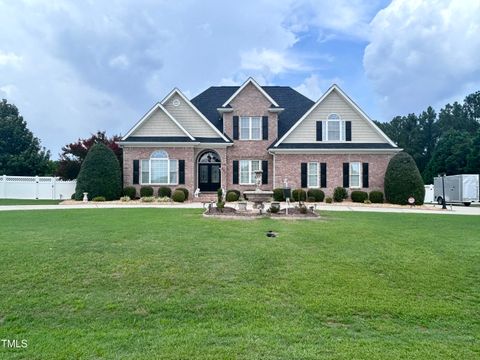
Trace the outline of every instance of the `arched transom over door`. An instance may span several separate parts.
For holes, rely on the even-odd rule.
[[[198,186],[200,190],[204,192],[217,191],[221,186],[221,160],[219,155],[215,151],[209,150],[199,155],[198,162]]]

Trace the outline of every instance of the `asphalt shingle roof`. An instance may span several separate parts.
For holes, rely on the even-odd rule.
[[[286,86],[262,86],[263,89],[277,102],[279,106],[285,110],[279,113],[278,132],[278,138],[282,137],[300,118],[314,103],[313,101],[291,88]],[[223,132],[223,121],[221,116],[216,109],[222,107],[223,103],[229,99],[239,88],[239,86],[214,86],[207,89],[192,99],[190,100],[204,116],[219,130]]]

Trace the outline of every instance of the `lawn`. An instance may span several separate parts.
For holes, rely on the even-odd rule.
[[[25,199],[0,199],[0,206],[7,205],[55,205],[59,204],[62,200],[45,200]]]
[[[478,359],[480,355],[480,222],[478,217],[347,212],[325,213],[325,221],[219,220],[202,218],[200,210],[172,209],[94,209],[8,212],[0,213],[0,339],[26,339],[29,347],[20,349],[0,348],[0,359],[145,359],[156,358],[179,359]],[[278,231],[278,238],[265,237],[268,230]]]

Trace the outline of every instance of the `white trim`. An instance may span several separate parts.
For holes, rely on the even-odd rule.
[[[220,113],[227,113],[232,112],[235,110],[232,108],[217,108],[217,111]]]
[[[228,142],[230,142],[209,120],[193,105],[190,101],[178,88],[174,88],[161,102],[161,104],[163,104],[175,93],[176,93],[194,110],[199,117],[203,120],[223,139]]]
[[[254,161],[259,162],[259,168],[261,171],[262,167],[262,160],[254,159],[243,159],[239,160],[239,185],[254,185],[255,183],[255,179],[252,180],[252,172],[253,174],[252,167],[252,162]],[[248,163],[248,171],[249,181],[251,181],[247,183],[241,182],[242,177],[241,175],[242,173],[241,168],[241,162],[243,161],[247,161]]]
[[[116,143],[121,147],[180,147],[217,147],[221,148],[228,147],[234,145],[231,143],[214,143],[192,142],[136,142],[124,141],[120,141]]]
[[[222,106],[222,107],[226,107],[248,84],[253,84],[270,102],[272,104],[277,107],[279,107],[279,106],[263,88],[251,77],[249,77],[240,87]]]
[[[164,158],[158,159],[149,157],[151,158],[145,159],[140,159],[140,167],[139,172],[140,177],[139,181],[140,185],[161,185],[174,186],[179,185],[179,163],[177,159]],[[152,173],[151,169],[152,161],[167,161],[167,183],[152,183],[151,177]],[[149,165],[148,170],[148,178],[149,182],[147,183],[142,182],[143,178],[143,169],[142,162],[147,160]],[[176,178],[177,178],[175,183],[170,183],[171,171],[171,161],[175,161],[177,169],[176,174]]]
[[[123,140],[125,140],[142,124],[152,115],[154,111],[159,109],[163,111],[185,134],[192,140],[196,139],[168,112],[162,105],[162,104],[157,102],[136,124],[132,127],[122,139]]]
[[[261,116],[239,116],[239,141],[259,141],[263,140],[263,125],[262,121],[263,121]],[[259,132],[259,139],[255,138],[255,140],[252,136],[253,130],[253,119],[259,119],[260,123]],[[241,125],[242,119],[248,119],[248,138],[242,138],[242,127]]]
[[[279,113],[285,110],[285,108],[270,108],[269,107],[268,112],[276,113]]]
[[[281,139],[277,141],[274,147],[276,147],[281,143],[307,118],[309,114],[321,104],[332,91],[336,90],[341,97],[361,115],[373,128],[379,134],[391,145],[394,147],[398,146],[379,128],[375,124],[353,101],[349,98],[347,94],[342,91],[338,85],[334,84],[320,97],[320,98],[291,128],[283,135]]]
[[[311,188],[313,189],[320,188],[320,163],[318,162],[312,161],[307,163],[307,188]],[[317,183],[315,186],[311,186],[311,185],[309,181],[310,171],[310,165],[312,164],[316,164],[317,170],[315,176],[316,174],[317,179]]]
[[[356,161],[351,161],[353,162],[349,162],[349,189],[353,189],[357,190],[358,189],[362,189],[363,185],[362,172],[362,162]],[[357,186],[351,186],[352,167],[352,164],[359,164],[359,185]]]
[[[404,150],[400,148],[384,149],[336,149],[318,149],[296,148],[286,149],[278,148],[276,149],[269,149],[269,154],[330,154],[334,153],[335,154],[390,154],[399,152]]]

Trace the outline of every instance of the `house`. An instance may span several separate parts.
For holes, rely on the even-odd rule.
[[[328,195],[332,194],[334,188],[340,186],[368,191],[375,189],[383,190],[384,176],[390,158],[400,150],[346,94],[336,85],[332,85],[316,103],[287,86],[261,86],[250,77],[242,86],[212,86],[190,100],[178,89],[174,89],[160,102],[154,105],[128,132],[119,143],[123,150],[124,186],[140,187],[149,184],[156,190],[159,186],[185,187],[192,193],[198,188],[201,194],[208,194],[222,187],[226,189],[250,190],[254,188],[254,170],[263,169],[262,177],[263,189],[282,187],[286,184],[292,188],[320,188]]]

